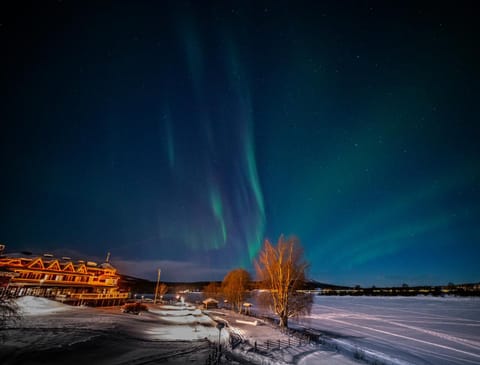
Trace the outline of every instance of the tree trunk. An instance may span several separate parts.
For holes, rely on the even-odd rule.
[[[282,313],[279,317],[279,326],[283,328],[284,328],[288,327],[288,316],[283,314]]]

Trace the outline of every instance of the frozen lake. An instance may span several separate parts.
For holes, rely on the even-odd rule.
[[[356,351],[359,358],[366,357],[377,359],[386,364],[433,364],[437,365],[480,364],[480,298],[445,298],[423,297],[342,297],[316,296],[310,316],[300,319],[300,325],[326,332],[333,338],[332,343],[341,348]]]

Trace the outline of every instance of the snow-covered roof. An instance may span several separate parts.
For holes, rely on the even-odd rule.
[[[106,262],[103,263],[98,266],[101,268],[115,269],[110,263]]]

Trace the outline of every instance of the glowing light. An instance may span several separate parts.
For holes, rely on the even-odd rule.
[[[170,112],[168,108],[166,106],[164,109],[163,119],[164,121],[164,127],[166,139],[165,143],[166,145],[167,155],[169,163],[170,168],[173,168],[175,165],[175,152],[174,141],[173,130]]]
[[[252,260],[257,254],[264,238],[265,226],[265,213],[264,200],[256,165],[254,142],[253,141],[253,118],[250,92],[246,74],[243,70],[236,51],[234,44],[231,39],[226,38],[226,56],[229,72],[230,82],[237,98],[240,127],[242,131],[242,161],[244,174],[246,181],[246,187],[240,190],[248,193],[241,194],[241,205],[248,209],[254,220],[248,224],[252,228],[247,228],[246,236],[248,251],[248,260],[250,264]],[[254,198],[252,203],[248,197],[251,192]]]
[[[210,197],[211,201],[211,206],[215,217],[217,221],[220,226],[221,235],[222,239],[222,244],[223,246],[226,242],[227,238],[227,232],[225,223],[223,215],[223,208],[222,201],[220,195],[217,190],[213,189],[212,188]]]

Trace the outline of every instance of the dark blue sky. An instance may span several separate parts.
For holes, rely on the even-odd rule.
[[[249,269],[266,236],[275,242],[281,233],[300,237],[310,266],[309,277],[320,281],[352,285],[439,284],[480,281],[480,223],[479,112],[479,31],[472,2],[444,5],[415,2],[308,2],[90,1],[3,2],[0,13],[1,69],[1,168],[0,239],[12,251],[54,252],[101,258],[110,250],[113,262],[125,273],[153,279],[159,266],[164,280],[216,280],[238,265]]]

